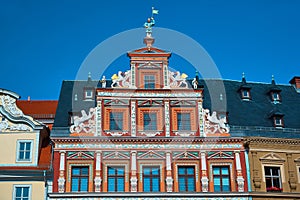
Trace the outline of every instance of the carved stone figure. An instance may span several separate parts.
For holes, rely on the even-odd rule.
[[[93,133],[95,129],[95,122],[94,118],[95,112],[95,108],[90,108],[88,116],[85,111],[86,110],[82,110],[81,113],[81,117],[77,116],[74,116],[74,123],[70,128],[70,132],[72,133],[76,132],[77,133],[81,133],[79,132],[83,131],[86,133]]]
[[[152,31],[152,26],[156,25],[155,24],[155,21],[153,17],[150,18],[149,19],[148,17],[147,22],[144,23],[144,28],[145,26],[146,30],[147,37],[151,37]]]
[[[186,79],[188,76],[184,73],[181,74],[178,70],[176,73],[175,73],[171,71],[169,71],[170,85],[171,88],[179,88],[183,86],[186,88],[188,87],[188,85],[186,81]]]
[[[204,111],[203,111],[206,118],[205,125],[206,130],[210,132],[207,132],[211,134],[218,133],[229,133],[229,128],[225,123],[226,119],[224,118],[218,119],[217,114],[215,111],[210,116],[210,111],[208,109],[204,109]]]
[[[106,77],[104,75],[101,80],[102,88],[106,88]]]
[[[198,83],[195,77],[192,81],[193,88],[196,89],[197,89],[198,85]]]
[[[111,77],[112,81],[111,87],[113,88],[118,87],[130,87],[130,79],[131,75],[130,70],[127,70],[124,74],[124,76],[122,72],[123,71],[119,71],[117,76],[117,74],[115,74]]]

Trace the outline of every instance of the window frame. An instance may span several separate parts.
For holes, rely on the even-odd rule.
[[[273,102],[280,102],[281,100],[281,96],[279,92],[273,91],[271,93],[271,97]],[[277,98],[274,97],[275,93],[277,96]]]
[[[214,192],[231,192],[232,187],[231,185],[231,181],[230,166],[226,165],[216,165],[212,166],[212,177]],[[229,189],[228,191],[224,191],[223,188],[223,180],[222,182],[223,177],[226,178],[227,176],[229,185]],[[220,191],[216,191],[215,188],[215,177],[219,177],[220,179]],[[222,172],[222,168],[227,168],[228,172],[228,174],[224,174],[223,176]],[[214,174],[214,170],[215,168],[219,168],[219,174]]]
[[[263,166],[264,172],[264,181],[266,185],[266,192],[272,192],[274,190],[270,190],[268,191],[268,188],[279,188],[280,189],[276,191],[278,192],[282,192],[283,186],[282,174],[281,170],[281,166],[265,165]],[[272,175],[272,170],[270,171],[270,175],[266,175],[266,170],[267,172],[266,168],[277,168],[278,172],[278,176],[274,175]],[[279,185],[279,187],[275,186],[274,185],[274,180],[272,179],[276,179],[274,178],[278,179]],[[269,187],[267,185],[267,178],[271,178],[271,184],[273,184]]]
[[[92,100],[94,97],[94,89],[92,88],[85,88],[84,91],[84,99],[87,100]]]
[[[123,131],[124,129],[124,112],[118,111],[111,111],[113,112],[109,112],[109,130],[112,131]],[[114,126],[116,126],[119,128],[117,129],[112,127],[112,121],[114,122]],[[117,122],[114,117],[114,116],[118,116],[117,118]],[[121,128],[119,125],[121,121]],[[119,117],[122,116],[121,118]]]
[[[71,192],[87,192],[89,191],[89,180],[90,172],[89,168],[91,167],[87,166],[72,166],[71,169],[71,173],[70,188]],[[85,178],[87,179],[87,190],[85,191],[81,191],[81,179],[82,179]],[[73,179],[74,177],[79,178],[77,189],[76,191],[73,190]],[[73,169],[76,168],[80,168],[80,175],[73,175]],[[86,168],[88,170],[88,174],[83,176],[81,173],[83,168]]]
[[[31,200],[31,195],[32,185],[28,184],[23,184],[25,185],[19,184],[15,184],[17,185],[13,185],[13,200],[16,200],[17,199],[16,194],[17,196],[17,188],[29,188],[28,195],[28,197],[18,197],[18,200],[24,200],[24,198],[28,198],[25,200]],[[22,193],[23,195],[23,190]]]
[[[244,89],[246,88],[242,89],[241,90],[241,96],[243,100],[250,100],[251,98],[250,89]],[[245,94],[246,91],[246,96]]]
[[[126,185],[125,187],[126,179],[126,166],[119,166],[111,165],[107,165],[106,167],[107,183],[107,192],[125,192],[126,190]],[[118,175],[118,171],[116,170],[115,170],[115,174],[114,175],[110,175],[109,172],[109,168],[116,169],[117,168],[122,168],[123,170],[123,175]],[[110,191],[109,184],[109,178],[114,178],[115,185],[114,186],[114,191]],[[123,189],[122,191],[118,191],[118,178],[121,178],[119,177],[123,178]]]
[[[143,130],[146,131],[156,131],[158,126],[157,119],[157,112],[153,112],[149,111],[151,112],[143,112]],[[145,116],[146,116],[148,115],[150,120],[148,120],[149,122],[150,123],[146,125],[145,122],[146,122],[145,120]],[[155,116],[154,118],[156,120],[153,120],[153,119],[150,115],[154,115]],[[156,123],[151,123],[153,121]]]
[[[177,126],[177,130],[180,131],[190,131],[192,130],[191,121],[191,113],[185,112],[177,112],[176,114]],[[182,121],[182,116],[180,117],[180,121],[179,119],[179,115],[189,115],[188,119],[185,119],[185,117]],[[188,129],[185,129],[187,125],[188,125]],[[181,123],[184,122],[186,123]],[[183,128],[180,128],[181,127]]]
[[[177,165],[177,176],[178,188],[178,192],[196,192],[197,189],[195,188],[197,187],[196,180],[197,182],[196,177],[196,166],[194,165]],[[188,184],[189,180],[189,178],[193,178],[194,182],[194,190],[189,190]],[[182,176],[184,178],[185,186],[184,185],[185,189],[186,190],[180,190],[180,187],[179,180]],[[188,168],[193,168],[194,172],[193,170],[193,175],[188,174],[187,171]],[[179,172],[179,168],[185,168],[185,172],[184,174],[180,174]]]
[[[143,179],[142,178],[143,185],[143,192],[145,192],[145,177],[149,177],[150,181],[150,187],[149,191],[146,191],[147,192],[160,192],[160,180],[161,182],[160,178],[161,174],[160,168],[162,167],[158,166],[154,165],[155,166],[150,165],[146,165],[142,167],[142,171]],[[153,182],[153,178],[158,178],[158,191],[153,191],[153,187],[154,183]],[[150,168],[151,170],[149,175],[145,175],[144,170],[146,168]],[[159,174],[153,174],[153,169],[157,169],[158,173]]]
[[[284,127],[284,125],[283,116],[276,115],[274,116],[273,117],[273,123],[275,127]],[[279,121],[279,123],[276,122]]]
[[[156,87],[156,76],[151,74],[145,74],[143,78],[143,81],[144,89],[155,89]],[[147,87],[150,86],[152,87]],[[148,78],[149,76],[149,80]]]
[[[17,140],[17,145],[16,158],[16,162],[32,162],[33,150],[34,140]],[[20,153],[21,143],[30,143],[29,157],[28,159],[24,158],[26,159],[20,159],[19,157]],[[26,150],[22,150],[25,151],[24,155],[26,158],[26,156],[25,152],[29,150],[24,149]]]

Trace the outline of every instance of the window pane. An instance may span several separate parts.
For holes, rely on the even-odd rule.
[[[150,170],[151,172],[150,168],[144,167],[144,175],[150,175]]]
[[[158,168],[154,168],[152,172],[153,175],[159,175],[159,169]]]
[[[115,173],[115,169],[110,167],[108,169],[108,174],[110,175],[114,175]]]
[[[88,178],[82,178],[80,184],[80,191],[88,191]]]
[[[30,142],[26,142],[26,150],[30,150],[31,146],[31,143]]]
[[[214,167],[213,170],[213,174],[215,175],[219,175],[220,173],[220,168],[218,167]]]
[[[23,197],[29,197],[29,187],[24,187],[23,190]]]
[[[72,178],[72,191],[78,191],[79,185],[79,178]]]
[[[24,142],[20,142],[20,150],[23,150],[21,151],[25,150],[25,143]]]
[[[148,177],[144,177],[144,183],[143,181],[144,187],[144,192],[149,192],[150,190],[150,178]]]
[[[74,168],[76,167],[72,168],[72,175],[80,175],[80,168]]]
[[[185,174],[185,168],[183,167],[179,167],[178,169],[178,173],[181,174]]]
[[[117,174],[120,175],[124,175],[124,168],[118,168],[117,170]]]
[[[115,191],[115,179],[113,178],[108,178],[108,191],[110,192]]]
[[[178,182],[179,186],[179,191],[186,191],[186,188],[185,181],[184,177],[180,177],[179,180],[179,184]]]
[[[17,187],[16,190],[16,197],[21,197],[22,193],[22,188],[21,187]]]
[[[20,160],[24,159],[25,155],[25,154],[22,150],[22,153],[20,150],[18,159]]]
[[[124,178],[119,178],[117,179],[118,183],[117,185],[118,189],[117,191],[121,192],[124,191]]]
[[[229,171],[227,167],[223,167],[221,170],[222,175],[228,175],[229,173]]]
[[[195,182],[193,181],[195,181],[193,177],[189,177],[191,178],[188,178],[188,191],[194,191],[195,189]]]
[[[25,158],[23,159],[30,159],[30,152],[26,152],[25,154]]]
[[[271,168],[269,167],[265,167],[265,175],[271,175]]]
[[[89,169],[86,167],[84,168],[82,168],[81,174],[84,175],[88,175],[88,173]]]
[[[152,191],[159,191],[159,185],[160,187],[159,178],[158,177],[154,177],[152,181]]]
[[[188,167],[187,170],[187,174],[192,175],[194,174],[194,168],[192,167]]]

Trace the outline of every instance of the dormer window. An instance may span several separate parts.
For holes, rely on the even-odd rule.
[[[84,92],[84,99],[93,99],[94,92],[93,89],[89,88],[86,88]]]
[[[240,93],[241,91],[241,98],[244,100],[250,100],[251,99],[250,90],[251,89],[245,88],[241,88]]]
[[[283,127],[284,125],[283,120],[283,116],[274,116],[273,118],[274,122],[274,126],[277,127]]]
[[[271,91],[271,96],[273,103],[277,103],[281,101],[280,95],[278,91],[273,91],[272,93]]]

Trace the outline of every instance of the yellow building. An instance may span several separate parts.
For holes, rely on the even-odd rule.
[[[46,194],[49,188],[51,192],[50,172],[51,167],[51,147],[49,143],[49,130],[41,123],[35,120],[31,117],[23,114],[22,110],[17,107],[16,101],[19,97],[16,93],[2,89],[0,89],[0,150],[1,154],[0,159],[0,189],[1,199],[32,200],[37,200],[46,199]]]

